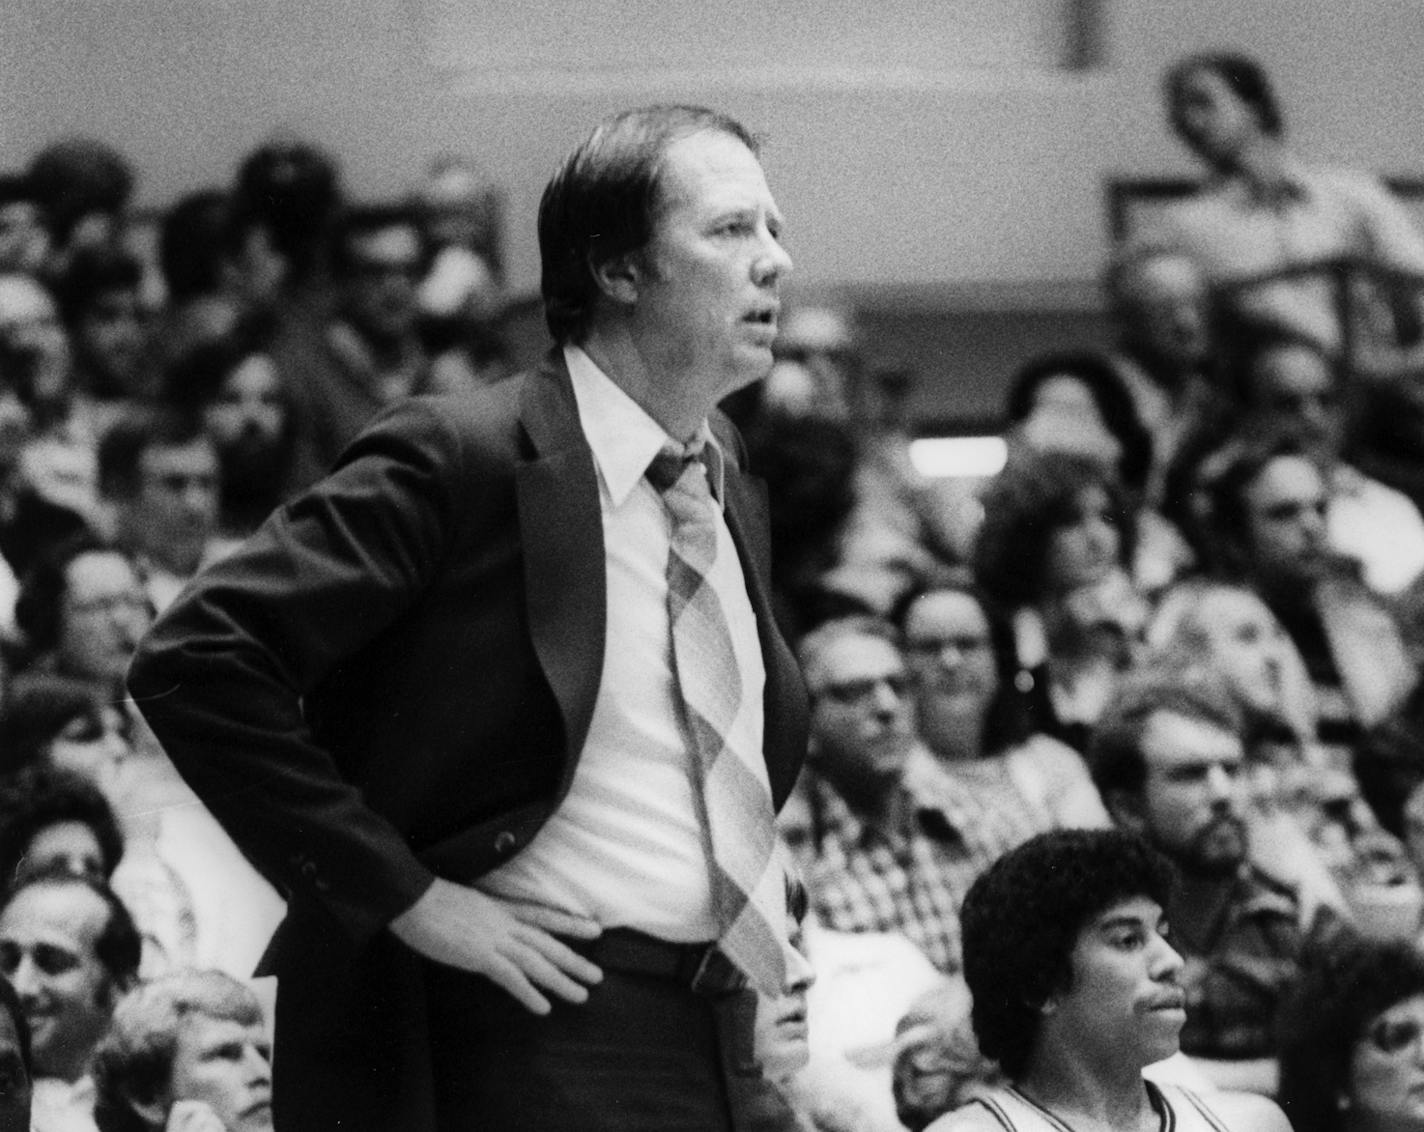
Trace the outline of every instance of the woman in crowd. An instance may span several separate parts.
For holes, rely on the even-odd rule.
[[[123,857],[124,841],[114,811],[101,791],[85,776],[47,766],[33,766],[0,781],[0,877],[9,885],[33,876],[56,871],[108,882]]]
[[[938,586],[914,595],[903,605],[900,618],[907,660],[915,681],[919,734],[940,765],[979,794],[996,794],[1004,803],[993,810],[1019,815],[1023,823],[1018,840],[1052,828],[1106,826],[1109,818],[1078,754],[1057,740],[1034,731],[1024,698],[1015,683],[1018,667],[1011,629],[980,590],[968,583]]]
[[[989,486],[983,497],[985,518],[976,543],[973,564],[976,579],[993,600],[1012,615],[1019,670],[1011,681],[1029,698],[1036,728],[1082,751],[1096,719],[1114,690],[1119,672],[1129,664],[1148,611],[1130,579],[1129,568],[1136,542],[1136,516],[1118,481],[1093,459],[1056,452],[1019,452]]]
[[[1035,450],[1065,452],[1095,458],[1114,470],[1122,483],[1135,493],[1143,491],[1152,460],[1152,440],[1138,413],[1129,388],[1105,357],[1087,352],[1049,354],[1033,360],[1020,369],[1010,386],[1006,409],[1016,437]]]
[[[112,795],[117,793],[122,764],[131,753],[128,719],[90,683],[57,675],[33,674],[15,681],[0,712],[0,772],[7,776],[30,766],[47,765],[78,773]]]
[[[1329,956],[1305,972],[1283,1014],[1279,1099],[1296,1132],[1421,1132],[1424,1128],[1424,956],[1410,941],[1387,944],[1364,944]]]

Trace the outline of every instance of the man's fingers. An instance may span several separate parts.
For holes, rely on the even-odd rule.
[[[530,927],[523,935],[523,941],[550,963],[580,983],[592,985],[602,981],[603,973],[598,966],[553,936]]]
[[[541,1016],[550,1013],[552,1006],[548,999],[536,988],[526,975],[519,964],[510,959],[500,957],[495,960],[483,974],[513,997],[530,1012]]]
[[[507,906],[514,916],[523,922],[540,928],[552,934],[581,939],[595,939],[601,934],[602,928],[597,921],[535,904],[512,903]]]
[[[573,979],[533,947],[525,947],[513,960],[518,964],[529,981],[568,1002],[582,1004],[588,999],[588,988]]]

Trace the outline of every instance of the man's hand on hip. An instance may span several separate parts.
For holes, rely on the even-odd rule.
[[[533,1013],[548,1014],[552,1004],[541,990],[573,1003],[582,1003],[588,998],[588,987],[601,981],[603,972],[556,937],[594,939],[602,928],[594,921],[541,906],[505,900],[438,878],[425,894],[409,909],[390,923],[391,930],[401,941],[426,958],[488,977]]]

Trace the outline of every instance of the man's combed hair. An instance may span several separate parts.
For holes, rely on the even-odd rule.
[[[109,1031],[96,1048],[92,1071],[96,1089],[94,1117],[100,1132],[153,1132],[133,1108],[133,1102],[147,1104],[161,1100],[169,1086],[179,1031],[186,1018],[193,1015],[250,1026],[263,1024],[262,1008],[251,990],[235,979],[217,970],[185,970],[150,981],[126,995],[117,1005]]]
[[[1105,800],[1113,793],[1141,794],[1146,784],[1146,763],[1143,751],[1143,738],[1152,718],[1160,713],[1168,713],[1205,723],[1240,737],[1245,727],[1244,715],[1226,677],[1211,664],[1170,660],[1142,668],[1126,676],[1105,708],[1094,730],[1086,760],[1093,782]]]
[[[538,219],[542,290],[547,325],[557,344],[576,344],[585,338],[600,292],[593,268],[645,247],[652,236],[664,156],[672,143],[701,132],[725,133],[757,152],[755,138],[736,120],[706,108],[683,105],[657,105],[624,112],[605,119],[562,163],[543,192]]]
[[[1144,896],[1165,907],[1172,883],[1169,863],[1139,837],[1119,830],[1060,830],[1039,835],[1001,857],[972,885],[962,908],[964,974],[973,996],[972,1025],[982,1052],[997,1061],[1009,1077],[1017,1079],[1027,1067],[1045,1002],[1071,986],[1071,958],[1079,935],[1093,918],[1122,901]]]

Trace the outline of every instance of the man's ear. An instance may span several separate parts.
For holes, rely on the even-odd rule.
[[[588,263],[589,270],[603,294],[616,303],[631,306],[637,301],[641,288],[643,273],[640,261],[635,251],[599,261],[589,258]]]
[[[1105,806],[1116,825],[1129,832],[1140,835],[1147,835],[1147,822],[1143,795],[1125,790],[1109,791],[1104,800]]]

